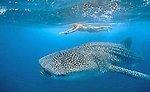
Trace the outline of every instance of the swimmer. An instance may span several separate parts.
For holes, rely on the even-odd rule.
[[[61,34],[68,34],[76,31],[80,31],[85,32],[85,31],[90,32],[95,32],[104,31],[108,31],[113,28],[110,26],[93,26],[89,25],[85,26],[79,23],[76,23],[72,26],[74,27],[69,30],[62,32],[58,33]]]

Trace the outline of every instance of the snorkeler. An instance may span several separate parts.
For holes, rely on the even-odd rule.
[[[79,23],[76,23],[72,26],[74,27],[69,30],[62,32],[58,33],[61,34],[68,34],[76,31],[80,31],[85,32],[85,31],[90,32],[95,32],[104,31],[108,31],[113,28],[110,26],[94,26],[88,25],[86,26]]]

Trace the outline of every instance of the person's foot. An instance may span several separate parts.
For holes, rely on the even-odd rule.
[[[112,29],[112,27],[110,26],[108,26],[108,29]]]
[[[109,31],[112,30],[112,27],[110,26],[108,26],[107,32],[111,32]]]
[[[108,32],[110,32],[111,29],[112,31],[112,27],[110,26],[108,26],[104,29]]]

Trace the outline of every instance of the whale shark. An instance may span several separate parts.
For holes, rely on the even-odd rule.
[[[51,54],[45,56],[40,59],[39,58],[39,63],[43,70],[51,76],[52,76],[55,78],[64,78],[64,76],[68,78],[76,78],[86,76],[98,76],[101,74],[108,72],[112,72],[121,74],[129,76],[134,78],[143,79],[150,79],[150,75],[133,70],[128,69],[123,67],[124,64],[131,64],[136,61],[143,60],[143,58],[142,58],[130,50],[131,45],[132,43],[132,39],[130,38],[125,38],[121,43],[103,42],[90,42],[70,49],[58,51]]]

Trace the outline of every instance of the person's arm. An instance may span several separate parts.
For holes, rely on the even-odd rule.
[[[73,27],[72,29],[62,32],[58,33],[61,34],[68,34],[76,31],[80,28],[78,27]]]

